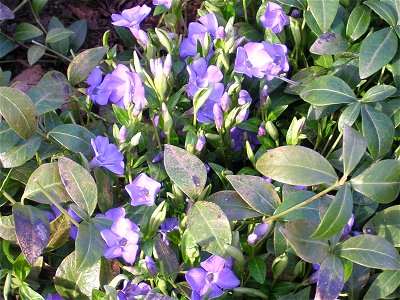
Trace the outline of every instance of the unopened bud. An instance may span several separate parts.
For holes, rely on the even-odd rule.
[[[196,144],[195,149],[196,151],[201,152],[206,144],[206,139],[204,135],[205,134],[201,134],[198,139]]]
[[[305,273],[306,267],[305,262],[302,260],[300,260],[295,266],[294,271],[294,275],[297,277],[303,277]]]
[[[118,138],[119,142],[121,142],[121,143],[125,141],[127,136],[127,129],[124,125],[119,129]]]
[[[249,93],[245,90],[240,90],[239,94],[238,103],[241,106],[246,104],[247,103],[252,101],[252,99]]]
[[[152,276],[156,276],[158,272],[158,270],[154,261],[152,257],[146,255],[145,258],[145,264],[147,269]]]
[[[220,105],[223,111],[226,112],[229,108],[230,101],[229,96],[227,92],[224,92],[224,93],[221,98],[220,101]]]
[[[275,279],[279,277],[287,267],[288,265],[288,256],[285,254],[283,254],[277,257],[276,257],[272,264],[272,271]]]
[[[167,54],[166,59],[165,58],[163,69],[165,77],[168,77],[170,75],[172,67],[172,58],[170,54]]]
[[[216,31],[216,38],[218,38],[224,40],[226,36],[225,28],[223,26],[219,26]]]
[[[258,136],[265,136],[266,134],[265,124],[264,123],[260,123],[262,124],[259,126],[258,132]]]
[[[261,106],[265,105],[267,100],[268,94],[268,86],[266,85],[261,89],[259,99],[260,97],[260,106]]]
[[[249,110],[247,106],[246,108],[241,110],[236,117],[236,123],[240,123],[244,121],[248,118],[249,112]]]
[[[271,136],[272,139],[276,141],[279,140],[279,133],[277,129],[274,124],[270,121],[267,121],[266,124],[266,129],[267,133]]]
[[[214,104],[213,108],[213,112],[215,124],[218,131],[220,131],[222,128],[223,122],[224,120],[223,116],[223,112],[221,108],[218,104]]]

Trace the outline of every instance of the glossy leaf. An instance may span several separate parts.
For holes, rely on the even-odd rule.
[[[315,232],[313,233],[312,237],[319,239],[324,238],[328,238],[332,236],[340,233],[349,220],[351,216],[353,205],[353,201],[352,192],[350,188],[347,184],[343,184],[340,188],[321,221],[321,223]]]
[[[205,186],[207,176],[206,169],[202,161],[194,155],[183,149],[170,145],[165,145],[164,154],[164,163],[167,174],[176,185],[188,196],[193,199],[197,198],[202,192]]]
[[[228,175],[226,177],[233,187],[239,194],[247,204],[257,211],[265,215],[272,215],[280,201],[279,197],[272,184],[260,177],[247,175]]]
[[[60,157],[58,160],[58,165],[61,179],[63,183],[65,188],[70,196],[77,205],[87,213],[91,216],[94,211],[97,204],[97,187],[94,180],[88,171],[77,163],[68,158],[64,157]]]
[[[368,145],[368,149],[372,157],[375,159],[381,158],[390,151],[393,142],[395,129],[393,124],[389,117],[385,114],[375,109],[368,105],[363,105],[361,109],[362,121],[362,127],[363,135],[366,140]]]
[[[376,72],[386,65],[393,58],[396,53],[398,45],[398,39],[392,29],[388,28],[384,28],[371,34],[362,42],[360,50],[360,56],[359,63],[360,71],[359,69],[360,77],[363,79],[368,77]]]
[[[50,200],[43,194],[38,186],[38,182],[58,203],[72,201],[64,187],[60,177],[57,163],[47,163],[38,167],[30,176],[23,195],[22,198],[30,199],[40,203],[51,204]]]
[[[7,38],[3,36],[0,36],[0,58],[2,58],[12,51],[13,51],[16,46],[16,44],[15,43],[11,41]],[[0,82],[1,84],[1,80]],[[2,85],[4,85],[3,83]],[[5,85],[7,85],[6,83]]]
[[[253,259],[249,260],[248,266],[249,274],[260,284],[264,284],[266,276],[266,271],[267,267],[264,260],[262,258],[258,257],[254,257]]]
[[[1,238],[8,241],[16,241],[15,228],[15,226],[13,216],[1,216],[0,219],[0,238]]]
[[[63,214],[61,214],[55,219],[51,222],[50,223],[50,237],[47,249],[51,251],[61,247],[63,245],[69,240],[70,230],[70,222],[68,218]]]
[[[60,296],[67,298],[71,298],[78,299],[87,300],[91,299],[92,290],[99,288],[100,284],[99,278],[100,276],[100,260],[89,268],[78,270],[75,263],[76,261],[76,254],[77,253],[73,252],[65,258],[61,263],[56,272],[54,281],[56,290]]]
[[[281,3],[281,4],[293,7],[299,8],[305,10],[307,5],[305,0],[277,0],[277,2]]]
[[[339,0],[327,0],[323,1],[317,0],[308,0],[308,6],[317,22],[319,27],[323,32],[327,32],[330,28],[335,18],[339,5]]]
[[[256,42],[262,41],[263,37],[261,33],[252,25],[249,23],[243,22],[239,22],[234,25],[238,27],[238,34],[239,36],[243,36],[247,38],[251,41]]]
[[[221,209],[215,203],[200,201],[194,204],[189,210],[187,217],[187,230],[200,246],[206,251],[223,257],[227,257],[225,246],[226,243],[230,244],[232,237],[229,221]]]
[[[0,113],[10,126],[18,135],[24,139],[28,138],[33,134],[36,129],[36,111],[34,106],[30,98],[23,92],[13,88],[7,87],[0,87]]]
[[[58,27],[50,30],[46,36],[46,43],[55,43],[63,40],[70,37],[70,36],[74,34],[75,33],[71,30],[64,28]]]
[[[350,180],[352,187],[357,191],[378,203],[389,203],[398,197],[400,189],[400,161],[396,160],[384,160],[373,164],[361,174]]]
[[[383,100],[389,97],[394,94],[397,90],[395,87],[388,85],[378,85],[369,89],[362,98],[360,102],[375,102]]]
[[[328,300],[332,300],[337,299],[344,285],[344,270],[343,265],[338,257],[333,255],[328,255],[323,261],[318,272],[318,277],[316,293],[315,299]]]
[[[352,10],[347,23],[346,30],[346,36],[353,42],[362,36],[368,29],[368,27],[370,23],[371,15],[371,11],[367,6],[363,5],[358,5]]]
[[[380,299],[384,298],[395,291],[398,286],[399,288],[400,282],[400,271],[386,270],[379,274],[372,284],[370,286],[368,290],[363,299],[367,300],[371,300]]]
[[[112,208],[113,204],[113,200],[112,185],[111,181],[107,173],[100,168],[95,168],[94,171],[94,175],[96,180],[98,193],[98,205],[100,209],[103,213]]]
[[[0,147],[0,153],[1,153],[5,152],[16,144],[20,139],[20,138],[12,129],[6,122],[1,122],[0,125],[0,142],[1,140]]]
[[[347,41],[340,36],[336,34],[333,32],[328,32],[319,36],[315,42],[311,45],[310,50],[311,53],[319,55],[330,55],[339,54],[345,52],[347,48]]]
[[[280,230],[299,257],[308,262],[313,263],[320,264],[329,254],[329,245],[327,240],[315,240],[310,237],[317,227],[316,223],[301,218],[289,222],[283,227]]]
[[[88,22],[85,20],[78,20],[71,24],[68,28],[70,30],[74,32],[74,33],[70,38],[70,44],[72,49],[76,52],[77,52],[84,42],[87,34],[87,26]]]
[[[322,183],[335,183],[338,178],[333,168],[327,160],[318,153],[305,147],[299,146],[282,146],[268,151],[259,158],[256,164],[257,170],[263,174],[263,175],[283,183],[306,186],[314,185]]]
[[[396,205],[387,208],[377,213],[364,225],[363,230],[366,234],[367,233],[375,234],[384,238],[394,245],[396,247],[400,247],[400,205]]]
[[[331,75],[326,75],[317,78],[306,85],[302,91],[300,95],[302,99],[309,103],[313,105],[321,106],[346,103],[351,103],[356,101],[356,97],[352,89],[348,86],[346,82],[339,78]]]
[[[40,145],[42,140],[39,136],[35,134],[25,141],[21,140],[14,146],[7,150],[6,152],[0,153],[0,166],[7,168],[13,168],[21,166],[34,156]]]
[[[343,161],[344,175],[348,176],[354,169],[360,161],[366,151],[367,145],[366,141],[360,133],[349,126],[344,124],[343,137]]]
[[[349,125],[347,126],[352,126],[357,119],[360,113],[361,109],[361,103],[359,102],[354,102],[356,103],[352,103],[346,107],[339,117],[338,123],[338,127],[341,132],[343,131],[344,125],[345,124]]]
[[[248,205],[237,192],[233,191],[219,191],[209,196],[206,200],[207,201],[217,204],[225,214],[230,221],[244,220],[247,219],[262,216],[262,214],[258,212]]]
[[[395,13],[392,9],[390,5],[382,1],[372,0],[367,1],[362,2],[369,7],[378,15],[384,20],[391,26],[396,26],[397,22],[397,17]]]
[[[87,78],[94,68],[96,68],[107,51],[107,49],[103,47],[99,47],[86,50],[77,55],[70,64],[67,71],[67,75],[68,79],[73,86],[83,81]]]
[[[75,243],[75,255],[76,263],[75,261],[77,271],[89,268],[100,261],[100,259],[104,252],[106,246],[104,241],[101,236],[99,230],[94,223],[84,221],[79,225],[77,237]]]
[[[44,300],[44,298],[38,293],[31,288],[25,283],[21,285],[19,289],[19,294],[22,300]]]
[[[34,38],[42,35],[43,33],[39,28],[29,23],[19,23],[14,32],[13,39],[19,42],[24,42],[22,41],[30,40]]]
[[[338,245],[336,250],[339,255],[356,263],[371,268],[390,270],[396,270],[400,269],[400,257],[395,247],[386,240],[378,236],[363,234],[365,235],[356,236],[349,239]]]
[[[49,222],[45,214],[38,208],[28,205],[23,205],[19,203],[15,203],[13,206],[13,214],[17,241],[26,259],[30,265],[33,265],[46,247],[49,241],[50,233],[50,227]]]
[[[383,111],[390,117],[394,124],[395,128],[397,128],[400,124],[400,97],[386,102],[384,108],[383,106]]]
[[[82,126],[74,124],[63,124],[51,130],[48,135],[56,140],[61,144],[67,149],[74,152],[81,152],[86,155],[91,155],[94,153],[93,149],[91,145],[91,139],[96,137],[95,135],[89,131],[89,130]]]

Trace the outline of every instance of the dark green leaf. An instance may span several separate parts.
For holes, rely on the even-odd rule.
[[[247,204],[257,211],[265,215],[271,215],[274,213],[275,209],[280,202],[280,199],[272,184],[260,177],[247,175],[228,175],[226,177],[235,189]]]
[[[360,77],[363,79],[368,77],[376,72],[386,65],[393,58],[396,53],[398,44],[398,39],[395,34],[391,28],[385,28],[373,33],[366,38],[362,43],[360,50],[360,57],[359,62],[360,72]]]
[[[63,214],[61,214],[55,219],[51,222],[50,223],[50,239],[47,248],[47,250],[51,251],[56,249],[60,247],[66,243],[69,239],[70,231],[70,222],[68,218]]]
[[[42,11],[46,4],[47,4],[48,0],[32,0],[32,7],[36,14],[38,14]]]
[[[71,30],[65,28],[57,27],[52,29],[48,32],[48,33],[46,37],[46,43],[56,43],[63,40],[68,38],[75,33]]]
[[[248,265],[248,269],[250,274],[258,283],[263,284],[264,284],[266,276],[266,267],[267,269],[265,262],[262,258],[258,257],[255,257],[249,261]]]
[[[72,85],[74,85],[83,81],[87,78],[94,68],[96,68],[107,51],[107,49],[103,47],[98,47],[96,48],[88,49],[77,55],[70,64],[67,71],[67,75],[68,79]]]
[[[225,244],[230,244],[232,237],[229,221],[219,206],[210,202],[198,201],[189,210],[187,217],[187,230],[196,241],[204,250],[216,255],[227,257],[227,253],[225,249]]]
[[[335,183],[338,178],[333,168],[327,160],[318,153],[308,148],[300,146],[282,146],[268,151],[260,157],[256,164],[257,170],[266,176],[273,179],[287,184],[307,186],[323,183]]]
[[[329,254],[329,243],[325,240],[315,240],[310,238],[310,237],[317,227],[316,223],[301,218],[289,222],[283,227],[280,230],[299,257],[308,262],[320,264]]]
[[[34,156],[40,145],[43,140],[37,135],[35,134],[25,141],[21,140],[14,146],[7,150],[6,152],[0,153],[0,166],[7,168],[12,168],[21,166]]]
[[[347,176],[351,173],[360,161],[364,154],[367,147],[367,143],[361,134],[357,131],[353,129],[349,126],[345,124],[343,132],[343,161],[344,175]]]
[[[389,97],[394,94],[397,90],[395,87],[388,85],[378,85],[369,89],[362,98],[360,102],[375,102],[383,100]]]
[[[326,70],[324,68],[317,66],[312,66],[300,70],[295,74],[290,79],[301,84],[299,85],[294,85],[288,84],[284,91],[286,93],[297,95],[299,95],[306,84],[307,84],[316,78],[326,74]],[[268,120],[270,120],[271,119],[269,117]]]
[[[6,122],[1,122],[0,125],[0,142],[1,140],[0,147],[0,153],[6,152],[8,150],[16,144],[20,139],[20,138],[11,128]]]
[[[299,8],[305,10],[307,5],[305,0],[277,0],[277,2],[281,3],[281,4],[293,7]]]
[[[319,36],[315,42],[311,45],[310,50],[311,53],[319,55],[330,55],[339,54],[345,52],[347,48],[347,41],[340,36],[336,34],[333,32],[328,32]]]
[[[154,237],[154,245],[158,258],[161,262],[163,262],[164,267],[165,275],[169,275],[175,278],[179,269],[179,263],[174,252],[172,250],[169,245],[165,244],[163,240],[158,236]]]
[[[327,0],[323,1],[317,0],[308,0],[308,6],[313,15],[317,22],[319,27],[323,32],[327,32],[330,28],[335,18],[339,5],[339,0]]]
[[[34,38],[42,35],[43,33],[39,28],[29,23],[19,23],[14,32],[13,39],[19,42],[24,42],[22,41],[30,40]]]
[[[13,216],[1,216],[0,219],[0,238],[1,238],[8,241],[16,241],[15,228],[15,226]]]
[[[100,168],[94,168],[94,173],[97,185],[98,193],[98,205],[100,209],[103,213],[112,208],[113,204],[113,198],[111,181],[107,173]]]
[[[48,44],[51,48],[59,53],[63,54],[64,56],[68,56],[70,53],[70,46],[69,39],[68,37],[58,41],[49,43]],[[65,28],[63,24],[57,17],[53,16],[50,20],[48,24],[48,30],[49,32],[55,29],[60,30],[66,29]]]
[[[382,1],[372,0],[367,1],[362,2],[369,7],[384,20],[391,26],[396,26],[397,22],[397,17],[395,13],[390,5]]]
[[[17,202],[13,206],[13,214],[15,226],[15,230],[18,243],[27,260],[30,265],[33,265],[46,247],[49,241],[50,233],[50,227],[48,219],[44,213],[38,208],[28,205],[23,205]]]
[[[366,140],[368,145],[368,149],[373,159],[381,158],[390,151],[393,142],[395,129],[393,124],[389,117],[385,114],[375,109],[368,105],[362,105],[361,111],[362,119],[362,127],[363,135]]]
[[[348,126],[352,126],[354,122],[355,122],[359,115],[361,110],[361,104],[360,102],[356,102],[349,105],[348,105],[339,117],[338,125],[340,125],[338,127],[340,131],[343,131],[344,124],[347,124]]]
[[[342,257],[350,260],[356,263],[370,268],[394,270],[400,269],[400,257],[395,247],[389,242],[381,237],[367,234],[356,236],[349,239],[340,244],[336,249],[337,253]]]
[[[0,59],[2,58],[9,53],[14,50],[15,44],[7,38],[3,36],[0,36]],[[4,85],[4,84],[0,84],[0,85]],[[1,80],[0,82],[1,83]]]
[[[382,299],[389,295],[389,294],[393,293],[400,284],[400,271],[396,271],[386,270],[379,274],[369,288],[363,299],[365,300],[369,300]]]
[[[328,238],[332,236],[340,233],[344,227],[348,222],[351,216],[353,205],[353,200],[351,188],[345,183],[339,190],[330,205],[324,216],[321,221],[321,223],[317,229],[311,237],[319,239],[324,238]]]
[[[165,145],[164,156],[164,163],[167,174],[176,185],[187,195],[191,198],[194,199],[200,195],[204,189],[207,177],[206,169],[203,162],[199,158],[183,149],[170,145]]]
[[[91,139],[96,137],[95,135],[89,131],[89,130],[82,126],[74,124],[63,124],[51,130],[48,135],[56,140],[61,144],[67,149],[76,153],[81,152],[88,156],[93,155],[94,151],[91,145]]]
[[[112,104],[112,106],[115,116],[120,124],[125,126],[128,127],[129,127],[130,121],[129,117],[128,112],[127,110],[120,107],[114,104]]]
[[[344,270],[343,265],[338,257],[330,254],[323,261],[318,272],[318,277],[316,293],[315,299],[331,300],[337,299],[344,285]]]
[[[36,129],[36,110],[30,98],[23,92],[13,88],[7,87],[0,87],[0,113],[7,122],[12,129],[20,136],[24,139],[26,139],[30,137]]]
[[[83,44],[85,40],[87,32],[87,21],[85,20],[78,20],[70,25],[70,26],[67,28],[75,33],[70,37],[70,45],[73,51],[77,52]]]
[[[263,39],[263,35],[252,25],[248,23],[243,22],[239,22],[234,25],[238,27],[238,36],[243,36],[247,37],[250,41],[257,42],[262,41]]]
[[[77,205],[82,209],[90,216],[91,216],[95,209],[97,204],[97,187],[95,182],[88,171],[84,168],[75,162],[68,158],[64,157],[60,157],[58,160],[58,165],[61,178],[65,188],[70,196]]]
[[[319,106],[347,103],[351,103],[356,101],[356,97],[351,88],[341,79],[337,77],[329,75],[325,75],[313,80],[305,86],[300,95],[304,100],[311,104]]]
[[[371,17],[371,11],[367,6],[361,5],[357,5],[352,11],[350,15],[347,23],[346,32],[346,36],[353,42],[363,35],[368,29]]]
[[[395,128],[397,128],[400,124],[400,98],[396,98],[394,99],[389,101],[384,104],[383,110],[392,120],[394,124]]]

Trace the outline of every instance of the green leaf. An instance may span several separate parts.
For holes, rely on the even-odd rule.
[[[348,286],[346,290],[349,294],[349,299],[355,300],[359,298],[361,291],[366,284],[370,276],[370,269],[363,266],[357,264],[353,264],[353,268],[352,273],[349,278],[347,282],[347,286]]]
[[[87,170],[77,163],[68,158],[64,157],[60,157],[58,160],[58,165],[61,179],[68,193],[75,203],[82,209],[91,216],[95,209],[97,204],[97,187],[95,181]]]
[[[44,300],[44,298],[38,293],[31,288],[25,283],[21,285],[19,289],[19,294],[22,300]]]
[[[89,268],[100,261],[100,259],[104,252],[106,246],[100,234],[99,230],[94,223],[90,222],[83,221],[78,228],[78,232],[77,237],[75,243],[75,257],[76,261],[75,263],[77,271]]]
[[[219,206],[210,202],[198,201],[189,210],[187,217],[187,230],[190,234],[203,249],[213,254],[221,256],[226,258],[228,255],[225,249],[225,244],[231,244],[232,236],[229,221]]]
[[[82,126],[74,124],[63,124],[51,130],[48,135],[56,140],[61,144],[67,149],[71,151],[76,153],[81,152],[86,155],[89,156],[93,155],[94,152],[90,142],[92,138],[95,138],[95,135],[89,131],[89,130]]]
[[[277,2],[281,3],[281,4],[293,7],[299,8],[305,10],[307,5],[306,4],[305,0],[277,0]]]
[[[371,15],[371,11],[367,6],[361,5],[357,5],[352,11],[349,17],[346,28],[346,36],[353,42],[362,36],[368,29],[370,23]]]
[[[203,162],[199,158],[183,149],[170,145],[165,145],[164,154],[164,163],[167,174],[176,185],[188,196],[193,199],[197,198],[203,192],[207,178],[207,173]]]
[[[356,177],[351,179],[350,182],[354,189],[377,203],[389,203],[396,199],[399,194],[400,188],[400,160],[384,160],[373,164],[361,174]]]
[[[100,285],[100,260],[89,268],[78,270],[75,263],[76,261],[76,254],[77,253],[73,252],[65,258],[61,263],[56,272],[54,282],[56,291],[63,297],[68,298],[87,300],[91,299],[92,291],[94,289],[98,289]]]
[[[351,88],[341,79],[337,77],[329,75],[325,75],[317,78],[306,85],[302,91],[300,95],[302,99],[311,104],[319,106],[331,105],[334,104],[351,103],[356,101],[356,97]]]
[[[77,52],[83,44],[85,40],[87,33],[87,21],[85,20],[78,20],[70,25],[70,26],[67,28],[75,33],[70,37],[70,45],[73,50],[73,51]]]
[[[35,134],[25,141],[21,140],[14,146],[7,150],[6,152],[0,153],[0,165],[4,168],[13,168],[21,166],[34,156],[40,145],[42,140],[39,136]]]
[[[68,79],[73,86],[83,81],[87,78],[94,68],[98,66],[103,57],[106,53],[107,49],[103,47],[99,47],[86,50],[77,55],[70,64],[67,71],[67,75]]]
[[[48,244],[50,235],[50,229],[49,222],[45,214],[38,208],[28,205],[23,205],[17,202],[13,206],[13,213],[16,235],[18,243],[26,259],[30,265],[34,264]]]
[[[382,1],[372,0],[367,0],[369,1],[365,1],[362,3],[366,5],[369,7],[378,15],[384,20],[391,26],[396,26],[397,22],[397,17],[395,13],[390,5]]]
[[[268,151],[259,158],[256,164],[257,170],[265,176],[284,183],[295,185],[309,186],[324,183],[335,183],[338,178],[333,168],[327,160],[318,153],[308,148],[300,146],[282,146]]]
[[[8,150],[16,144],[20,139],[20,138],[12,129],[6,122],[1,122],[0,125],[0,142],[1,140],[0,147],[0,153],[6,152]]]
[[[400,124],[400,98],[396,98],[394,99],[389,101],[384,104],[383,110],[392,120],[394,124],[395,128],[397,128]]]
[[[349,126],[344,124],[343,137],[343,159],[344,175],[347,176],[351,173],[360,161],[366,151],[367,145],[366,141],[360,133]]]
[[[48,32],[48,33],[46,37],[46,43],[56,43],[63,40],[68,38],[75,33],[71,30],[65,28],[57,27],[52,29]]]
[[[366,233],[371,233],[376,234],[387,240],[391,243],[396,247],[400,247],[400,205],[395,205],[378,212],[364,225],[363,230]]]
[[[327,240],[315,240],[310,237],[317,227],[317,224],[308,220],[300,218],[289,222],[283,227],[280,230],[299,257],[308,262],[320,264],[329,254],[329,245]]]
[[[73,95],[73,91],[71,86],[64,75],[60,72],[56,71],[49,71],[41,78],[37,85],[31,88],[28,94],[32,101],[35,105],[38,115],[58,109],[64,104],[69,101],[72,95]]]
[[[30,40],[34,38],[42,35],[43,33],[39,28],[29,23],[19,23],[14,32],[13,39],[19,42],[24,42],[22,41]]]
[[[391,28],[385,28],[371,34],[362,42],[360,50],[359,68],[359,72],[361,79],[366,78],[373,74],[379,70],[392,60],[396,53],[398,44],[398,39],[395,34]]]
[[[234,25],[238,27],[238,36],[243,36],[254,42],[258,42],[263,40],[263,35],[252,25],[248,23],[244,22],[239,22]]]
[[[69,38],[65,38],[55,42],[48,43],[48,44],[51,48],[59,53],[64,54],[62,55],[67,56],[69,55],[70,47]],[[48,24],[48,30],[49,32],[53,30],[54,29],[58,28],[58,30],[62,30],[66,28],[64,26],[63,24],[57,17],[53,16],[50,20]]]
[[[30,47],[29,48],[27,54],[28,63],[32,66],[33,65],[43,56],[45,52],[45,48],[41,46],[35,45]]]
[[[262,258],[258,257],[254,257],[253,259],[249,260],[248,265],[249,274],[260,284],[264,284],[266,276],[266,267],[267,269],[265,262]]]
[[[362,105],[361,111],[362,119],[362,127],[363,135],[366,140],[368,145],[368,149],[373,159],[381,158],[389,152],[391,148],[393,142],[395,129],[393,124],[389,117],[385,114],[375,109],[368,105]]]
[[[308,6],[317,22],[319,27],[323,32],[327,32],[330,28],[335,18],[339,5],[339,0],[326,0],[322,1],[318,0],[308,0]]]
[[[174,252],[172,250],[170,246],[165,243],[164,242],[159,236],[155,236],[154,239],[154,244],[155,250],[157,254],[158,259],[163,263],[165,270],[164,268],[165,275],[169,275],[173,277],[175,280],[178,270],[179,272],[179,263]]]
[[[46,163],[38,167],[31,175],[26,185],[24,193],[21,199],[30,199],[40,203],[51,204],[49,200],[41,191],[38,186],[38,182],[58,203],[72,201],[64,187],[60,177],[57,163]]]
[[[112,104],[112,106],[115,116],[120,124],[125,126],[129,128],[130,120],[127,110],[120,107],[114,104]]]
[[[350,260],[356,263],[370,268],[390,270],[400,270],[400,257],[395,247],[386,240],[378,236],[363,234],[365,235],[356,236],[349,239],[338,245],[336,249],[338,254],[342,257]]]
[[[344,270],[343,265],[338,257],[330,254],[323,261],[318,272],[318,278],[315,299],[336,299],[341,291],[344,285]]]
[[[95,168],[94,171],[94,175],[96,180],[98,192],[98,205],[100,209],[103,213],[107,211],[112,208],[113,204],[113,200],[112,185],[111,181],[107,173],[100,168]]]
[[[57,249],[64,245],[69,240],[70,230],[70,222],[68,218],[63,214],[61,214],[55,219],[51,222],[50,223],[50,239],[46,249],[50,251]]]
[[[312,238],[316,238],[319,239],[324,238],[328,238],[332,236],[340,233],[344,227],[348,222],[351,216],[353,205],[353,201],[352,192],[350,188],[347,184],[343,184],[340,188],[321,221],[321,223],[315,232],[313,233]]]
[[[382,299],[395,291],[400,284],[400,271],[396,271],[386,270],[379,274],[372,284],[370,286],[368,290],[363,299],[368,300]]]
[[[15,226],[13,216],[1,216],[0,219],[0,238],[1,238],[8,241],[16,241],[15,228]]]
[[[14,50],[16,44],[11,41],[7,38],[3,36],[0,36],[0,59],[7,55],[9,53]]]
[[[319,55],[330,55],[339,54],[345,52],[347,48],[347,41],[342,38],[342,37],[338,35],[333,32],[328,32],[319,36],[315,42],[311,45],[310,50],[311,53]]]
[[[395,87],[388,85],[378,85],[369,89],[362,98],[361,102],[367,103],[365,102],[375,102],[383,100],[389,97],[394,94],[397,90]]]
[[[265,215],[271,215],[274,213],[275,209],[280,203],[280,199],[272,184],[260,177],[247,175],[228,175],[226,177],[233,187],[239,194],[247,204],[255,210]]]
[[[38,14],[42,11],[46,4],[47,4],[48,0],[32,0],[32,7],[36,14]]]
[[[207,201],[217,204],[225,214],[230,221],[245,220],[251,218],[262,216],[259,212],[255,210],[246,203],[240,196],[237,192],[233,191],[219,191],[209,196],[206,200]]]
[[[7,87],[0,87],[0,113],[7,122],[12,129],[20,136],[24,139],[28,138],[33,134],[36,129],[36,110],[30,98],[23,92],[13,88]]]

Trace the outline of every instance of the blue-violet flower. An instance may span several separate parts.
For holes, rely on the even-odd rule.
[[[125,165],[123,161],[124,157],[122,154],[114,144],[110,144],[108,138],[102,136],[98,136],[95,138],[90,140],[95,153],[95,156],[90,163],[90,168],[100,167],[104,167],[116,174],[124,174],[124,169]]]
[[[142,205],[149,206],[154,205],[157,194],[161,188],[161,184],[148,176],[144,173],[142,173],[138,176],[137,176],[133,182],[125,186],[125,188],[129,195],[131,199],[131,206],[137,206]]]

